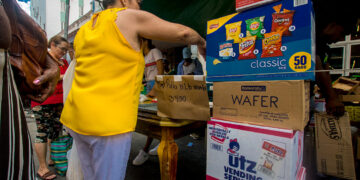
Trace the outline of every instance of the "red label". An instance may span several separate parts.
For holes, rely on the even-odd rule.
[[[237,8],[250,5],[258,2],[265,1],[263,0],[236,0],[236,8]]]
[[[213,24],[212,25],[211,24],[209,28],[211,29],[214,29],[220,26],[218,25],[220,24]]]
[[[232,28],[230,29],[229,30],[230,33],[235,33],[237,30],[237,28]]]
[[[240,44],[241,48],[242,51],[246,51],[247,49],[251,48],[254,43],[254,41],[250,40],[248,40]]]
[[[259,22],[255,22],[251,24],[250,27],[251,30],[255,30],[259,28],[260,24]]]
[[[286,151],[286,150],[282,148],[269,143],[265,141],[264,140],[263,146],[262,148],[277,155],[281,157],[285,157]]]

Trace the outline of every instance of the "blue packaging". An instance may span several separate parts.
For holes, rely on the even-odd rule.
[[[206,63],[207,75],[207,81],[260,81],[283,80],[315,80],[315,30],[313,10],[311,1],[307,0],[282,0],[246,11],[242,13],[236,13],[220,18],[208,21],[206,41],[207,41]],[[251,49],[251,58],[239,57],[240,51],[239,45],[249,36],[249,32],[259,27],[263,27],[260,32],[265,37],[256,38],[255,43],[255,48]],[[236,23],[241,22],[240,32],[229,31],[226,25]],[[233,40],[228,40],[228,36],[232,36]],[[234,34],[239,34],[239,37],[234,37]],[[232,42],[232,47],[228,44]],[[233,34],[227,34],[228,31]],[[253,58],[255,54],[256,58]]]

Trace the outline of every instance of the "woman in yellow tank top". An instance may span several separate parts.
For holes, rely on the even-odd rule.
[[[165,21],[147,12],[139,10],[139,0],[103,0],[103,5],[107,9],[99,13],[94,14],[91,20],[81,27],[75,38],[74,46],[77,63],[72,88],[65,103],[61,118],[61,122],[66,126],[76,142],[83,171],[84,179],[124,179],[131,143],[131,134],[134,130],[136,125],[140,88],[145,64],[141,46],[141,39],[144,38],[198,45],[201,52],[205,52],[205,40],[196,32],[190,28]]]

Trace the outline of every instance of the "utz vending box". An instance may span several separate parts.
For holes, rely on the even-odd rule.
[[[208,21],[206,41],[207,41],[206,63],[207,73],[207,81],[251,81],[288,80],[314,80],[315,76],[314,72],[315,68],[315,35],[313,11],[311,1],[303,0],[283,0],[272,3],[240,13],[232,14],[221,18]]]
[[[303,132],[289,129],[283,129],[252,125],[240,123],[229,122],[213,118],[208,122],[207,129],[207,153],[206,180],[216,180],[225,179],[232,180],[236,179],[243,180],[264,180],[268,179],[289,180],[301,179],[303,171],[301,172],[303,156]]]

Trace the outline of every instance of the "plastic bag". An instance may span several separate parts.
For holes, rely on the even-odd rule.
[[[68,162],[68,170],[66,175],[66,179],[69,180],[80,180],[84,179],[81,167],[80,161],[77,150],[76,145],[76,141],[73,141],[73,144],[70,155]]]
[[[63,101],[65,104],[68,95],[72,86],[72,84],[74,76],[76,64],[76,59],[73,59],[70,64],[63,77]]]

